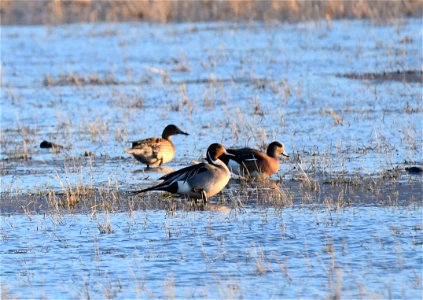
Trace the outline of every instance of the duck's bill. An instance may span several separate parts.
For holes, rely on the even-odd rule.
[[[224,154],[231,157],[235,157],[235,155],[230,153],[225,150]]]
[[[282,152],[282,155],[286,157],[290,157],[289,156],[286,152]]]
[[[189,135],[189,134],[180,130],[179,133],[180,134],[185,135]]]

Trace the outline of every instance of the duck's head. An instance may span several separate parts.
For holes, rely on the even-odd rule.
[[[284,144],[280,142],[276,141],[275,141],[270,144],[269,145],[267,149],[267,155],[277,158],[280,155],[287,157],[289,157],[290,156],[286,153]]]
[[[190,135],[189,134],[185,132],[180,129],[175,125],[173,124],[169,124],[171,125],[167,125],[163,131],[162,136],[162,138],[168,139],[171,136],[179,134],[188,135]]]
[[[223,145],[222,145],[218,143],[212,143],[208,148],[206,157],[207,161],[211,164],[216,164],[216,162],[219,158],[221,156],[224,154],[228,155],[232,155],[228,153],[227,154],[226,150]]]

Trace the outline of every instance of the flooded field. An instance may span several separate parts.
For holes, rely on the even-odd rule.
[[[419,299],[422,293],[422,69],[422,35],[420,19],[406,19],[378,25],[368,21],[339,21],[290,24],[270,23],[203,23],[155,25],[144,23],[44,26],[1,26],[1,46],[1,279],[2,297],[91,298],[192,298],[396,298]],[[134,197],[133,192],[152,185],[165,173],[202,159],[209,144],[219,142],[226,146],[248,146],[262,149],[273,140],[283,141],[290,156],[283,160],[279,171],[266,182],[249,183],[233,179],[224,191],[213,198],[205,211],[188,211],[189,204],[175,198],[177,209],[171,210],[171,198],[165,193],[151,193]],[[160,169],[147,170],[123,150],[130,146],[129,141],[161,135],[163,128],[172,122],[191,135],[173,137],[177,151],[175,159]],[[39,148],[44,140],[63,146],[55,150]]]
[[[328,213],[327,209],[290,207],[282,210],[266,209],[247,209],[239,213],[205,212],[181,212],[176,216],[171,216],[162,211],[138,211],[130,214],[126,213],[100,214],[92,216],[84,214],[37,216],[28,217],[23,215],[3,217],[2,278],[7,278],[7,294],[21,298],[31,295],[37,298],[171,298],[175,296],[179,298],[302,298],[306,297],[329,298],[394,298],[419,299],[421,295],[422,236],[421,211],[415,208],[381,208],[368,206]],[[107,219],[113,227],[113,234],[100,234],[96,227]]]

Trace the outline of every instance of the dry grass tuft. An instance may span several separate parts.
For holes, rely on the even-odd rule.
[[[114,233],[114,231],[110,222],[110,218],[107,212],[106,212],[104,216],[104,222],[103,224],[101,223],[98,224],[98,227],[100,234],[110,234]]]
[[[342,120],[340,116],[331,108],[327,110],[328,114],[332,117],[334,124],[335,125],[342,125]]]
[[[115,85],[122,84],[122,82],[118,82],[115,78],[113,73],[108,73],[101,77],[97,74],[91,74],[87,76],[81,76],[75,73],[71,73],[67,74],[59,74],[58,78],[54,78],[50,75],[46,75],[43,80],[43,86],[72,86],[95,85]]]

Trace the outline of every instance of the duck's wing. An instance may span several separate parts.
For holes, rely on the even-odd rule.
[[[160,178],[164,180],[163,182],[155,186],[136,192],[134,193],[137,194],[142,193],[148,191],[159,190],[173,192],[177,191],[174,188],[178,181],[186,181],[194,176],[194,175],[202,173],[208,170],[208,163],[201,163],[195,165],[189,166],[176,171],[165,175]]]
[[[227,149],[227,152],[233,155],[234,156],[224,156],[224,159],[229,159],[235,161],[240,164],[243,163],[252,162],[256,162],[261,160],[264,159],[264,153],[260,152],[259,150],[248,148],[241,148],[239,149]]]
[[[227,152],[236,156],[241,156],[252,153],[257,151],[259,151],[251,148],[230,148],[225,150],[227,151]]]
[[[149,139],[144,139],[130,142],[132,143],[132,148],[142,148],[146,146],[146,145],[150,145],[152,146],[156,145],[160,145],[161,142],[162,144],[163,138],[147,138]]]
[[[159,178],[164,180],[162,183],[134,193],[135,195],[149,191],[167,191],[173,193],[177,192],[178,181],[186,181],[193,177],[194,175],[202,173],[208,170],[209,167],[207,163],[201,163],[195,165],[189,166],[176,171],[165,175]]]
[[[162,184],[166,182],[183,181],[185,181],[197,174],[204,172],[208,170],[208,163],[200,163],[198,164],[192,165],[178,170],[165,175],[159,178],[160,179],[165,181]]]
[[[147,157],[154,157],[159,153],[160,149],[164,144],[164,139],[160,138],[149,138],[147,139],[130,142],[132,143],[132,148],[128,149],[125,150],[126,153],[141,155]]]

